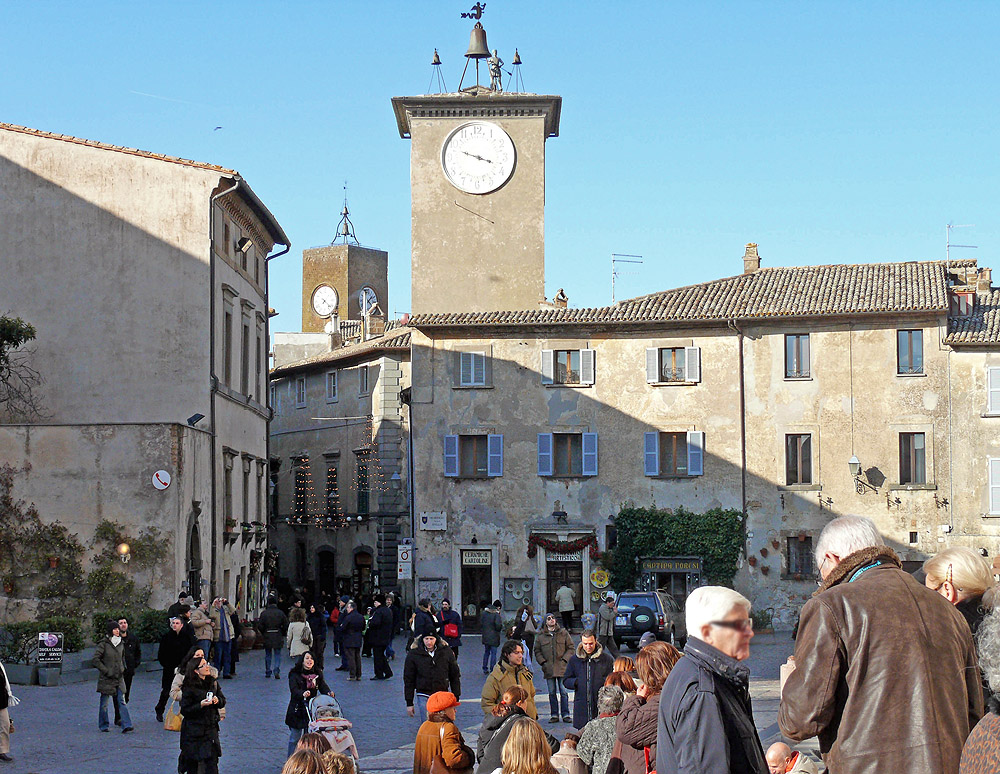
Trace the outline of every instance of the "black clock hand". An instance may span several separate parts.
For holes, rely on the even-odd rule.
[[[484,161],[488,163],[493,163],[492,160],[485,158],[481,156],[464,151],[462,151],[463,154],[481,161]]]

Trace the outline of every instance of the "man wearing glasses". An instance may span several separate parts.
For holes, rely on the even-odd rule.
[[[802,608],[794,655],[783,669],[790,670],[782,690],[778,721],[783,735],[798,742],[816,735],[828,770],[837,774],[877,771],[936,773],[958,772],[963,743],[983,712],[983,698],[971,632],[960,612],[950,602],[903,571],[899,560],[868,518],[846,515],[830,522],[822,531],[814,553],[822,581],[818,593]]]
[[[751,772],[755,774],[768,774],[768,767],[754,722],[749,691],[749,670],[742,662],[748,658],[750,641],[754,636],[749,601],[737,592],[724,587],[707,586],[696,589],[688,598],[686,605],[687,642],[683,657],[674,666],[663,687],[659,704],[656,763],[658,773],[715,774],[719,772]]]

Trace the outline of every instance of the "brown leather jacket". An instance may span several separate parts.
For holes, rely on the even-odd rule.
[[[983,713],[983,700],[971,631],[960,613],[942,597],[902,571],[897,555],[887,547],[872,547],[849,555],[835,568],[816,594],[802,609],[795,649],[795,668],[784,685],[778,719],[783,735],[799,742],[817,734],[824,760],[832,774],[871,774],[889,772],[920,774],[954,774],[958,769],[963,743]]]

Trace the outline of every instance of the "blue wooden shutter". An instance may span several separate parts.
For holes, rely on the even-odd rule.
[[[701,382],[700,347],[685,347],[685,381],[692,382]]]
[[[449,477],[458,477],[459,473],[459,439],[458,435],[446,435],[444,438],[444,476]]]
[[[595,351],[592,349],[582,349],[580,353],[581,374],[580,379],[581,384],[592,385],[595,383]]]
[[[542,384],[552,384],[554,376],[554,351],[543,349],[541,352],[541,362],[540,366],[541,380]]]
[[[538,476],[551,476],[553,472],[553,440],[552,433],[538,433],[537,450]]]
[[[503,434],[490,434],[488,437],[488,458],[487,475],[490,477],[499,477],[503,475]]]
[[[582,433],[582,475],[587,476],[596,476],[598,473],[598,437],[596,433]]]
[[[688,431],[687,436],[688,462],[688,476],[698,476],[703,475],[704,432],[698,431]]]
[[[655,476],[659,475],[659,433],[655,431],[644,433],[644,471],[646,476]]]

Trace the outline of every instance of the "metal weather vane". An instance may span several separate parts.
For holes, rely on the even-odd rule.
[[[482,17],[486,7],[486,3],[477,2],[472,7],[470,11],[461,13],[461,18],[467,18],[480,20]]]

